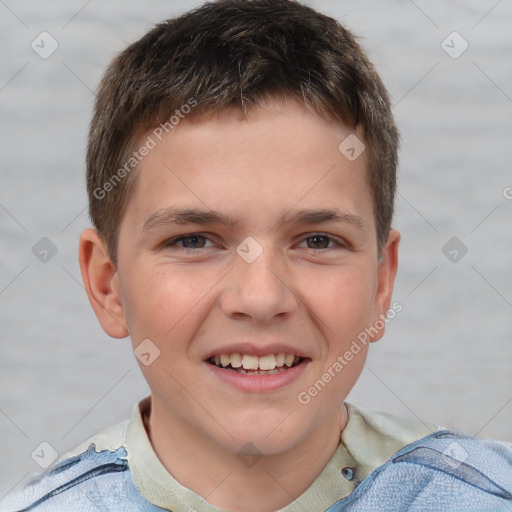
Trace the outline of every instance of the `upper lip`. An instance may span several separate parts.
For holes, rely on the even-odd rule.
[[[237,353],[243,355],[251,355],[261,357],[272,354],[280,354],[278,353],[291,354],[304,358],[309,358],[309,356],[302,350],[292,346],[280,343],[265,344],[245,343],[235,343],[233,344],[225,345],[219,348],[213,349],[205,355],[204,360],[207,360],[217,355]]]

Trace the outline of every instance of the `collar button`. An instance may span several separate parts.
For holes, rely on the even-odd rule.
[[[349,467],[343,467],[341,471],[342,476],[349,481],[352,481],[355,473],[353,468]]]

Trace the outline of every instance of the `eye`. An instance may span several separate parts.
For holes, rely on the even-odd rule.
[[[317,233],[318,234],[313,234],[305,238],[302,243],[306,243],[307,248],[316,250],[327,249],[332,249],[337,246],[343,248],[344,244],[337,240],[325,234]]]
[[[171,247],[175,247],[178,249],[192,249],[190,250],[205,248],[207,242],[212,242],[208,238],[202,235],[198,234],[190,234],[188,235],[184,235],[174,239],[170,240],[163,245],[167,248]]]

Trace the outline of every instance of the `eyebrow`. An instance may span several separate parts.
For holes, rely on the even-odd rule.
[[[232,227],[236,226],[240,221],[231,216],[212,210],[208,210],[196,208],[167,208],[169,209],[160,210],[150,215],[143,224],[142,231],[148,231],[153,229],[171,224],[197,224],[201,225],[210,224],[217,224]],[[277,223],[290,224],[313,224],[329,222],[348,223],[362,229],[366,227],[363,218],[359,216],[345,212],[341,212],[337,209],[302,209],[293,213],[289,212],[282,215]]]

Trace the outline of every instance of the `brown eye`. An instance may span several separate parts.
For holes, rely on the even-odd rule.
[[[190,235],[192,236],[183,237],[182,242],[183,240],[184,247],[191,248],[199,248],[204,247],[206,238],[199,235]]]
[[[330,237],[323,235],[314,235],[307,238],[307,242],[308,248],[313,249],[324,249],[329,247],[329,244],[331,240]]]
[[[178,246],[179,248],[192,249],[199,249],[205,247],[207,238],[201,235],[196,234],[192,234],[177,238],[170,242],[167,246]]]

